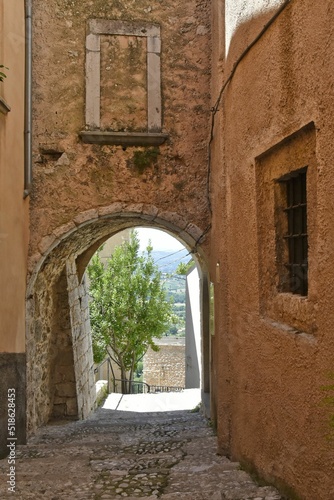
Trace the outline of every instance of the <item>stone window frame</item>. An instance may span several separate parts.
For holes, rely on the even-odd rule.
[[[317,251],[317,215],[316,211],[317,199],[316,133],[314,123],[311,122],[273,146],[255,158],[256,188],[257,196],[258,243],[259,265],[259,302],[260,314],[263,319],[283,331],[300,334],[304,333],[312,335],[316,335],[316,323],[315,319],[317,300],[317,275],[316,268],[313,264],[317,259],[316,255]],[[279,181],[283,178],[307,167],[307,214],[308,236],[308,295],[298,295],[283,289],[281,280],[282,248],[280,235],[285,229],[285,222],[282,217],[282,187]]]
[[[143,146],[157,145],[161,144],[167,139],[168,135],[161,132],[162,128],[161,68],[160,60],[161,50],[161,38],[159,25],[144,23],[136,23],[117,20],[91,19],[88,23],[88,32],[86,38],[86,108],[85,113],[87,130],[83,131],[79,134],[83,141],[89,143]],[[131,132],[105,132],[100,130],[101,76],[100,71],[101,51],[101,37],[104,35],[147,37],[147,133]]]

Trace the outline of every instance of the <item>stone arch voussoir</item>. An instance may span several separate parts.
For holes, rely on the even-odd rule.
[[[37,251],[30,256],[28,264],[28,296],[30,295],[32,287],[41,268],[45,260],[60,243],[64,241],[85,226],[93,224],[104,219],[112,220],[117,218],[127,220],[136,220],[137,225],[142,220],[143,225],[147,224],[170,232],[193,251],[197,252],[197,245],[205,232],[195,224],[188,221],[183,217],[175,212],[160,210],[155,206],[143,204],[129,204],[118,202],[96,209],[90,209],[80,213],[71,221],[56,228],[49,234],[42,237],[37,246]]]

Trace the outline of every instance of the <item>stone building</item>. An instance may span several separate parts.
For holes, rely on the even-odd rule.
[[[333,40],[334,4],[329,0],[192,0],[188,2],[136,0],[33,0],[33,184],[30,198],[23,200],[23,144],[22,139],[24,46],[12,44],[12,32],[22,36],[25,3],[1,1],[1,51],[19,49],[3,63],[15,70],[15,85],[0,84],[0,93],[13,110],[0,118],[1,152],[1,175],[13,166],[1,187],[1,201],[7,214],[3,233],[10,235],[10,245],[2,246],[1,272],[6,288],[1,290],[1,360],[11,359],[11,371],[18,386],[26,356],[26,416],[29,435],[57,412],[84,418],[94,406],[93,370],[85,285],[82,279],[88,260],[101,243],[124,228],[146,225],[167,230],[192,251],[200,272],[201,300],[203,394],[210,397],[212,418],[217,428],[219,452],[228,454],[296,498],[329,500],[334,497],[333,466],[333,442],[328,439],[333,408],[323,403],[330,390],[334,354],[333,319],[333,168]],[[210,335],[209,285],[214,288],[215,328]],[[30,205],[30,241],[26,290],[27,216],[28,201]],[[27,291],[26,340],[23,325],[23,296]],[[6,438],[5,413],[1,414],[1,436]]]

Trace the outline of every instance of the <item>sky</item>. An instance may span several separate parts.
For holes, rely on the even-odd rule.
[[[164,250],[169,251],[175,251],[183,249],[185,246],[176,239],[165,232],[156,229],[146,228],[136,228],[140,241],[140,251],[147,249],[146,248],[150,239],[154,250],[158,250],[160,251]]]

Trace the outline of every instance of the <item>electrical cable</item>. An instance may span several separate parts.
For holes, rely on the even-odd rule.
[[[185,247],[181,249],[172,253],[167,255],[167,256],[162,257],[156,260],[155,263],[159,262],[159,261],[167,258],[183,251],[187,249]],[[186,256],[190,254],[188,252],[188,254],[184,256],[186,257]]]
[[[278,10],[276,12],[264,26],[263,28],[253,41],[248,45],[238,58],[234,64],[230,74],[227,79],[223,84],[218,95],[218,97],[214,105],[211,109],[211,124],[210,137],[208,145],[208,161],[207,184],[207,194],[208,206],[211,217],[212,215],[211,192],[210,182],[211,180],[211,145],[214,139],[215,116],[219,110],[220,103],[225,90],[232,79],[239,65],[245,57],[263,36],[274,22],[291,2],[293,0],[285,0]],[[199,243],[211,228],[211,223],[202,234],[195,244],[195,249]]]
[[[158,266],[160,271],[162,269],[165,267],[169,266],[169,265],[174,263],[176,262],[180,262],[180,259],[176,259],[172,261],[171,261],[166,264],[161,265],[163,266]],[[183,257],[181,258],[183,259],[189,256],[190,254],[191,256],[191,252],[189,252]],[[157,260],[156,262],[158,262]]]

